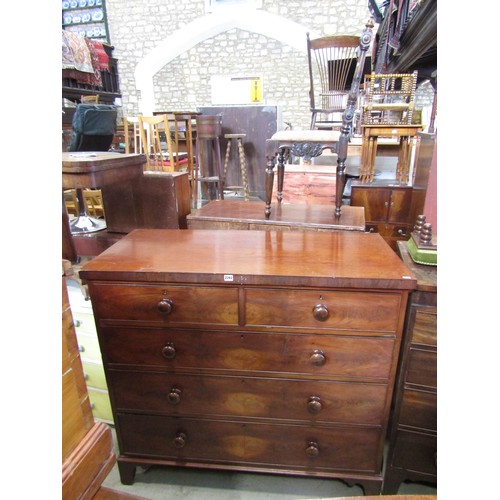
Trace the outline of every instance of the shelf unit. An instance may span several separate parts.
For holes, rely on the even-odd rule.
[[[105,0],[62,0],[62,25],[63,29],[76,33],[82,36],[103,42],[110,43],[105,3]]]

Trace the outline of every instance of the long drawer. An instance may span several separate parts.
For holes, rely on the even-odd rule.
[[[122,455],[169,459],[181,462],[186,461],[223,464],[245,464],[266,466],[275,469],[290,467],[300,470],[334,470],[379,473],[380,465],[377,452],[380,435],[378,429],[324,426],[310,427],[303,425],[276,425],[231,421],[220,421],[133,414],[118,414],[116,423],[120,430]]]
[[[255,418],[307,420],[313,422],[350,423],[376,425],[382,424],[387,388],[384,384],[369,384],[261,378],[251,377],[233,377],[186,375],[158,373],[143,373],[132,371],[111,370],[107,373],[112,385],[116,411],[159,412],[171,415],[223,416],[234,416]]]
[[[333,376],[387,380],[393,363],[394,338],[381,338],[333,335],[286,334],[254,332],[223,332],[196,330],[176,330],[149,328],[137,329],[131,328],[106,327],[101,329],[100,338],[106,363],[140,366],[144,368],[161,367],[170,370],[230,370],[284,374],[301,374],[309,376]]]
[[[433,393],[405,388],[403,394],[399,418],[399,425],[410,427],[437,431],[437,395]]]

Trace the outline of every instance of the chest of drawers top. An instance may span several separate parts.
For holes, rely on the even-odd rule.
[[[84,266],[80,272],[81,277],[88,280],[219,284],[277,286],[413,290],[416,285],[415,277],[378,234],[351,232],[335,232],[329,233],[214,230],[167,230],[139,229],[133,231]]]

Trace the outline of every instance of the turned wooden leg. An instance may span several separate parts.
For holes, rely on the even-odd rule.
[[[285,148],[280,148],[278,155],[278,184],[277,199],[278,203],[282,203],[282,196],[284,180],[285,160]]]
[[[274,178],[274,171],[275,159],[273,156],[272,158],[268,158],[267,162],[265,184],[265,192],[266,198],[265,213],[265,217],[269,218],[271,211],[271,205],[273,188]]]
[[[337,163],[336,176],[336,193],[335,206],[336,204],[335,213],[335,217],[340,217],[341,213],[342,200],[346,182],[345,175],[345,160],[341,160],[339,159]]]

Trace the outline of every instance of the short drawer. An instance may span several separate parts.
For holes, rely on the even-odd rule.
[[[433,475],[437,475],[437,436],[403,430],[400,430],[397,434],[395,447],[393,453],[392,466],[402,468],[410,471],[414,471]]]
[[[105,375],[102,363],[93,361],[83,360],[82,363],[84,375],[87,386],[102,389],[107,390],[107,387]]]
[[[435,347],[437,346],[437,314],[435,310],[428,310],[422,308],[416,309],[412,331],[412,343],[427,345]]]
[[[83,334],[78,334],[77,337],[78,342],[78,346],[82,360],[86,360],[101,361],[101,354],[99,342],[97,336],[93,335]]]
[[[132,414],[117,414],[118,420],[122,455],[155,457],[177,461],[208,462],[230,465],[246,463],[255,466],[266,466],[274,469],[292,467],[307,470],[348,470],[360,472],[380,473],[380,454],[378,453],[379,431],[373,428],[319,427],[312,427],[297,425],[279,425],[261,424],[253,422],[219,421]]]
[[[88,391],[90,401],[92,410],[94,417],[108,422],[113,422],[113,418],[111,406],[108,392],[103,390],[89,388]]]
[[[83,333],[96,335],[96,328],[93,313],[87,313],[73,312],[74,323],[75,327],[75,331],[78,333]]]
[[[145,285],[123,285],[99,283],[90,283],[89,290],[92,298],[94,313],[98,319],[138,321],[146,321],[170,325],[202,324],[206,325],[215,324],[238,325],[238,292],[236,288],[228,287],[196,287]]]
[[[437,352],[426,350],[411,346],[409,352],[408,367],[407,369],[405,382],[426,387],[435,388],[437,387]]]
[[[168,370],[229,370],[283,374],[291,373],[312,376],[339,376],[387,380],[393,361],[394,339],[388,337],[380,338],[333,335],[316,335],[249,332],[233,332],[173,330],[150,328],[145,329],[103,327],[100,336],[106,363],[132,365],[139,367],[162,367]]]
[[[151,412],[161,412],[171,415],[208,416],[233,416],[272,419],[288,419],[335,423],[347,423],[381,425],[383,421],[387,389],[386,385],[380,384],[343,383],[327,381],[314,381],[233,377],[186,375],[158,373],[144,373],[110,370],[109,375],[113,389],[115,408],[118,412],[125,410]]]
[[[403,394],[399,418],[399,424],[406,426],[428,430],[437,431],[437,395],[434,393],[414,390],[405,388]]]
[[[383,332],[393,332],[397,330],[401,302],[400,295],[395,293],[382,293],[327,291],[281,290],[253,289],[246,289],[246,308],[245,317],[247,325],[256,326],[279,326],[297,328],[314,328],[316,332],[331,329],[340,329]]]

